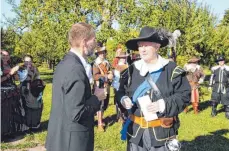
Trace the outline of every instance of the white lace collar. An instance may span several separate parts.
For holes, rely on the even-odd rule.
[[[148,72],[153,72],[158,70],[162,68],[169,63],[169,60],[161,57],[162,56],[158,55],[158,61],[154,64],[149,64],[145,62],[145,61],[141,59],[141,60],[135,62],[134,64],[137,70],[138,69],[139,71],[141,76],[145,76]]]
[[[224,69],[228,71],[229,71],[229,66],[228,66],[224,64],[223,66],[218,65],[213,67],[212,68],[211,70],[213,71],[218,69],[219,68]]]

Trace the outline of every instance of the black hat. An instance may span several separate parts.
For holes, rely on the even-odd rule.
[[[223,61],[225,60],[224,56],[222,55],[218,55],[216,59],[216,62]]]
[[[131,39],[126,42],[126,47],[129,49],[134,50],[138,50],[138,47],[137,42],[142,41],[146,41],[158,43],[162,46],[159,47],[166,47],[164,46],[168,45],[169,40],[168,39],[167,32],[163,29],[158,29],[147,26],[146,26],[141,29],[141,30],[138,38]]]

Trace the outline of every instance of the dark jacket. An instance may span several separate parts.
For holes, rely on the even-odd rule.
[[[212,74],[211,76],[209,85],[212,86],[213,89],[212,90],[211,100],[214,102],[221,103],[224,105],[229,105],[229,66],[224,65],[224,68],[219,67],[221,66],[216,66],[212,67]]]
[[[228,93],[229,91],[229,66],[223,65],[226,66],[222,69],[221,70],[220,66],[216,66],[212,67],[212,74],[211,76],[209,85],[213,87],[213,91],[219,93]]]
[[[91,94],[91,90],[88,78],[85,70],[78,56],[71,52],[70,51],[58,65],[54,74],[53,80],[52,101],[52,105],[48,128],[48,131],[46,143],[46,147],[47,151],[74,151],[78,150],[83,151],[92,151],[94,146],[94,115],[97,110],[98,112],[100,102],[97,97]]]
[[[177,135],[180,122],[179,123],[178,114],[182,112],[190,100],[191,89],[187,79],[185,76],[185,71],[180,68],[176,68],[176,64],[174,62],[170,62],[164,66],[162,71],[156,83],[157,86],[160,91],[163,98],[165,102],[165,111],[161,114],[158,113],[158,117],[176,117],[176,120],[171,128],[165,128],[161,127],[149,128],[150,135],[151,139],[151,146],[163,146],[166,140],[169,137]],[[132,98],[135,91],[141,83],[145,81],[145,76],[141,76],[138,69],[132,64],[129,69],[130,73],[124,72],[124,75],[122,76],[122,80],[120,84],[124,88],[120,88],[120,94],[126,95]],[[132,122],[128,128],[128,141],[129,141],[140,146],[142,145],[142,137],[144,130],[139,125]],[[144,115],[141,112],[140,107],[137,102],[132,108],[132,114],[139,117]],[[130,78],[127,78],[129,74]],[[123,91],[125,88],[125,94]],[[128,83],[128,79],[130,80]]]

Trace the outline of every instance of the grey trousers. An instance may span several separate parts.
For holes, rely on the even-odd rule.
[[[167,151],[165,147],[166,146],[156,147],[152,147],[151,144],[150,134],[148,129],[146,129],[143,134],[142,138],[143,142],[143,147],[141,147],[136,144],[129,142],[127,148],[128,151]]]

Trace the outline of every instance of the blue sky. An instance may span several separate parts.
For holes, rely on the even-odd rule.
[[[223,18],[224,12],[226,9],[229,9],[229,0],[198,0],[196,1],[205,3],[210,6],[212,12],[218,16],[219,20],[221,20]],[[7,18],[11,18],[15,17],[15,14],[11,11],[12,7],[8,4],[7,5],[7,0],[1,0],[0,5],[1,3],[1,22],[2,20],[4,21],[3,13]],[[20,0],[15,0],[15,1],[18,5],[20,2]]]

